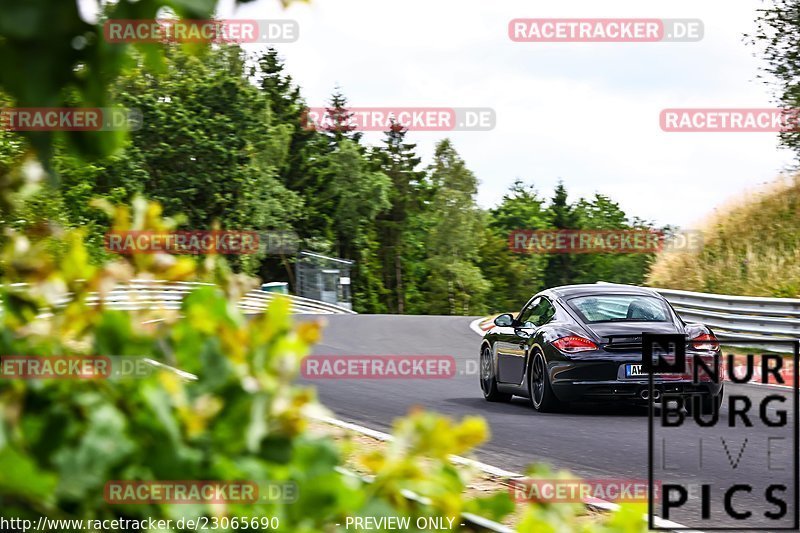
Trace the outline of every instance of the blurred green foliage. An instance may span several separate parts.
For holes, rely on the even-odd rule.
[[[328,440],[309,437],[305,431],[309,416],[325,412],[316,402],[312,390],[293,385],[301,361],[321,335],[319,322],[291,323],[288,300],[278,298],[266,313],[247,318],[232,304],[252,285],[248,279],[232,274],[222,261],[212,257],[199,267],[192,260],[150,255],[94,266],[79,231],[71,229],[62,236],[68,247],[58,256],[12,232],[0,260],[5,268],[0,354],[78,355],[107,354],[148,357],[198,376],[191,381],[162,369],[140,379],[98,380],[4,380],[0,389],[0,493],[2,516],[101,519],[115,517],[187,518],[200,516],[279,517],[282,531],[322,531],[350,516],[418,515],[455,516],[462,510],[465,477],[449,463],[448,454],[465,452],[486,438],[486,424],[478,418],[455,423],[434,414],[419,413],[398,424],[398,445],[388,453],[375,455],[376,481],[368,485],[335,469],[343,462],[338,449]],[[299,499],[292,505],[270,500],[259,504],[195,504],[110,505],[103,500],[103,487],[108,480],[183,480],[252,480],[260,486],[287,481],[296,483]],[[106,292],[119,283],[155,275],[162,279],[214,279],[218,286],[198,288],[185,298],[179,314],[150,311],[115,312],[89,302],[89,291]],[[174,222],[160,218],[158,205],[137,199],[132,209],[103,205],[118,226],[162,231]],[[409,489],[431,499],[429,507],[412,506],[400,493]],[[473,502],[477,509],[489,506]]]

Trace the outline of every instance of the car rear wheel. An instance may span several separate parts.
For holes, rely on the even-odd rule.
[[[536,351],[533,358],[529,375],[529,394],[531,403],[536,410],[540,412],[551,412],[556,410],[560,405],[560,403],[553,393],[546,367],[544,358],[540,352]]]
[[[502,393],[497,390],[497,384],[494,373],[494,366],[493,362],[492,351],[487,345],[482,348],[480,359],[480,382],[482,391],[485,399],[491,402],[507,402],[511,400],[512,394]]]

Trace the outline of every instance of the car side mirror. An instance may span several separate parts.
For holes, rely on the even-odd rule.
[[[496,326],[501,327],[510,327],[514,324],[514,319],[512,315],[508,313],[502,314],[495,318],[493,322]]]

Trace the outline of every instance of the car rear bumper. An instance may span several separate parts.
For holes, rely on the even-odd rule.
[[[648,395],[642,392],[648,390],[649,384],[648,376],[626,377],[625,365],[640,362],[640,355],[638,361],[632,358],[611,360],[564,361],[552,362],[548,365],[551,385],[556,396],[560,401],[607,400],[647,401]],[[694,383],[690,377],[677,375],[669,376],[654,376],[654,389],[659,391],[657,397],[666,394],[689,396],[697,394],[718,395],[723,385],[709,380]]]
[[[614,381],[589,381],[563,382],[553,385],[553,391],[558,399],[565,402],[589,400],[596,401],[623,401],[646,402],[649,392],[649,385],[647,381]],[[660,397],[666,394],[686,397],[698,394],[718,395],[722,387],[721,383],[705,382],[697,384],[687,381],[654,381],[654,390],[659,391],[655,396]]]

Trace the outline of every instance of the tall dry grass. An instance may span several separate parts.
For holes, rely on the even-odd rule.
[[[662,253],[653,264],[647,282],[650,286],[707,292],[756,296],[800,297],[800,175],[781,179],[758,191],[751,192],[720,208],[699,227],[704,236],[702,249],[694,252]]]

